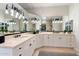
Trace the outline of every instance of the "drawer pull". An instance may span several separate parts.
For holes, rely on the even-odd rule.
[[[29,46],[33,45],[31,44],[30,42]]]
[[[19,56],[22,56],[22,54],[19,54]]]
[[[18,48],[21,49],[23,48]]]
[[[62,39],[60,36],[59,39]]]

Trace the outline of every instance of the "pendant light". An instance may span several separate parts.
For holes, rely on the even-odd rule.
[[[15,17],[16,18],[22,19],[20,18],[24,19],[25,17],[24,16],[24,12],[20,9],[16,8],[13,4],[10,6],[9,7],[7,3],[6,8],[6,9],[5,13],[8,14],[10,13],[10,15]],[[10,10],[10,11],[9,12],[9,10]]]
[[[19,15],[19,11],[18,8],[16,8],[16,12],[15,16],[17,19]]]
[[[24,18],[24,19],[23,23],[28,24],[29,22],[27,18]]]
[[[8,8],[8,4],[6,5],[6,9],[5,13],[8,14],[9,14]]]
[[[19,19],[23,18],[22,17],[22,11],[20,11]]]
[[[19,19],[23,18],[22,17],[22,14],[20,14]]]
[[[13,3],[10,11],[11,12],[11,16],[14,16],[14,8]]]
[[[27,21],[23,21],[23,23],[27,24],[29,22]]]
[[[24,15],[24,11],[23,14],[23,20],[25,18]]]

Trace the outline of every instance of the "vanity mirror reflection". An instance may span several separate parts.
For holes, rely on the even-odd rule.
[[[24,25],[23,20],[25,19],[25,15],[24,12],[25,12],[23,8],[17,4],[15,3],[16,4],[8,3],[9,4],[4,3],[6,4],[2,3],[0,5],[1,9],[0,7],[0,32],[4,34],[5,35],[6,34],[10,34],[21,33],[19,32],[24,31]]]
[[[41,24],[41,29],[44,29],[44,31],[49,32],[62,32],[63,30],[63,21],[62,16],[53,16],[51,17],[47,17],[44,19],[42,19]]]
[[[19,33],[20,29],[20,21],[15,19],[4,19],[7,21],[4,21],[0,22],[0,32],[3,32],[5,34],[10,34]]]

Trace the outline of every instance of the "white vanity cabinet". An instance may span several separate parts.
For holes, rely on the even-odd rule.
[[[34,48],[34,45],[31,39],[28,40],[20,45],[14,48],[13,49],[13,55],[16,56],[32,56],[32,55],[34,51],[33,46]]]
[[[27,45],[25,43],[27,42],[25,42],[21,44],[20,45],[13,48],[12,47],[12,52],[14,53],[11,53],[15,56],[23,56],[27,53],[25,53],[25,49],[27,49],[25,46]]]
[[[59,35],[47,34],[48,35],[44,35],[44,46],[48,46],[57,47],[74,47],[74,42],[73,44],[74,39],[72,35]]]
[[[33,40],[29,39],[24,42],[20,44],[15,47],[5,48],[7,47],[3,48],[0,48],[0,56],[32,56],[32,55],[34,51],[33,46],[34,46],[32,41]]]
[[[38,48],[42,47],[44,42],[44,36],[39,34],[37,37],[38,37]]]
[[[65,37],[66,41],[67,48],[68,47],[74,47],[75,43],[75,39],[74,35],[69,35]]]
[[[26,44],[25,49],[25,54],[26,52],[25,56],[32,56],[32,55],[34,51],[34,44],[32,40],[30,38],[28,41],[27,39],[25,46]]]
[[[21,44],[20,45],[13,48],[0,48],[0,56],[24,56],[25,54],[25,49],[24,51],[25,47],[25,43]]]
[[[75,39],[74,35],[70,34],[37,34],[33,36],[28,38],[27,37],[16,39],[12,39],[11,41],[11,38],[9,42],[8,39],[4,44],[0,45],[1,46],[2,46],[1,48],[0,46],[0,56],[32,56],[32,54],[33,54],[35,49],[38,48],[42,47],[43,46],[59,47],[66,47],[73,48],[75,43],[74,44],[74,39]],[[15,41],[14,42],[14,43],[11,42]],[[12,45],[8,45],[11,44],[12,43]],[[6,47],[2,47],[4,46]],[[20,44],[17,44],[18,43]]]
[[[44,34],[43,37],[44,42],[43,43],[44,46],[49,46],[50,45],[49,42],[49,35],[48,34]]]
[[[33,50],[37,48],[38,48],[38,43],[39,45],[38,40],[38,36],[37,35],[33,37],[32,36],[31,40],[33,44]]]
[[[39,35],[41,34],[37,35],[31,38],[33,45],[33,49],[39,48],[43,46],[43,40],[44,42],[43,37],[43,35]]]

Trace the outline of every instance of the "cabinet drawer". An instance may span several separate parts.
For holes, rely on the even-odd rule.
[[[22,43],[22,44],[14,48],[13,49],[13,55],[17,56],[22,55],[24,54],[25,44],[26,43]]]
[[[23,49],[24,45],[21,45],[15,48],[14,49],[14,50],[19,51],[21,51]]]

